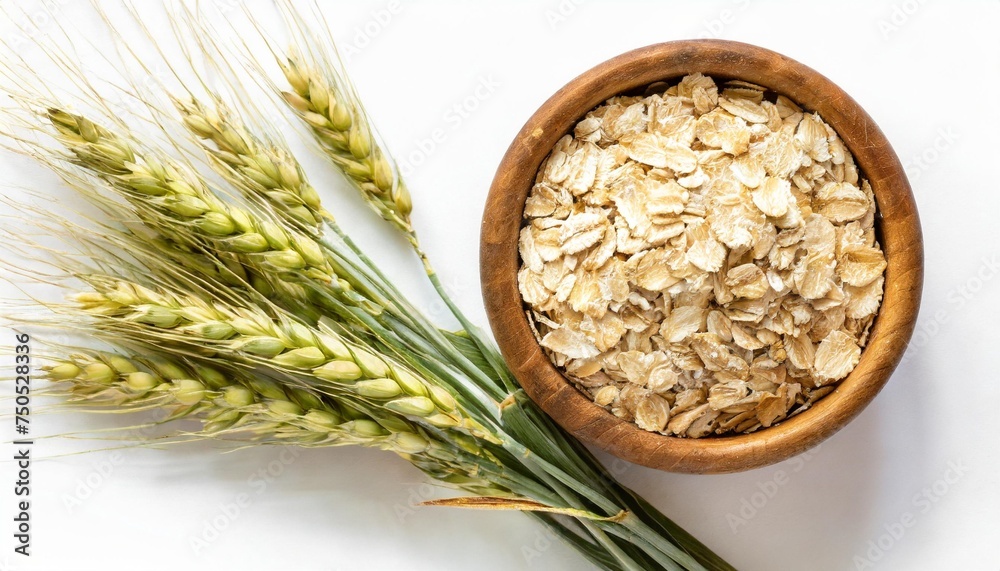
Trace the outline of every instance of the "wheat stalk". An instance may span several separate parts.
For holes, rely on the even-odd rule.
[[[322,206],[317,192],[308,182],[300,165],[286,148],[264,141],[249,131],[218,97],[213,97],[213,106],[206,105],[195,99],[175,99],[175,104],[182,116],[185,126],[195,135],[202,140],[216,170],[245,195],[251,198],[262,197],[286,220],[310,232],[319,233],[324,220],[334,219]]]
[[[173,221],[178,229],[193,228],[198,236],[208,239],[221,251],[238,254],[251,265],[272,272],[296,272],[327,283],[334,280],[333,270],[319,244],[307,237],[260,218],[248,211],[225,204],[212,192],[201,178],[168,158],[141,152],[128,138],[120,136],[81,116],[52,108],[46,114],[58,133],[58,139],[75,157],[79,164],[97,173],[140,209],[154,211],[165,216],[161,219]]]
[[[187,418],[197,419],[201,424],[200,431],[183,433],[176,438],[183,440],[210,438],[313,447],[357,445],[395,452],[435,478],[455,483],[476,493],[510,494],[506,488],[483,479],[477,472],[477,465],[490,462],[479,449],[463,441],[460,446],[450,439],[444,439],[394,415],[369,416],[357,408],[341,404],[306,389],[290,387],[261,376],[251,375],[230,367],[222,369],[191,360],[180,361],[158,354],[151,356],[147,350],[143,356],[96,352],[71,354],[44,367],[44,377],[57,384],[46,394],[65,397],[66,405],[119,412],[161,409],[170,412],[163,422]]]
[[[206,301],[192,296],[157,290],[123,280],[93,277],[89,280],[96,290],[74,296],[79,308],[90,315],[113,319],[110,324],[137,324],[152,328],[152,338],[163,337],[162,331],[173,332],[178,340],[194,345],[208,346],[221,356],[247,360],[277,370],[302,375],[318,385],[351,394],[355,399],[377,403],[388,410],[426,423],[437,428],[456,428],[466,430],[479,438],[487,435],[478,423],[464,414],[449,391],[425,379],[400,363],[379,355],[367,348],[339,337],[331,330],[319,331],[287,317],[272,318],[256,307],[236,307],[217,301]]]
[[[414,233],[410,220],[412,202],[409,192],[390,157],[378,144],[365,111],[356,98],[352,87],[344,78],[335,74],[325,74],[306,64],[293,52],[280,65],[286,79],[292,90],[281,92],[282,97],[307,125],[328,156],[357,188],[372,209],[405,234],[412,237]]]

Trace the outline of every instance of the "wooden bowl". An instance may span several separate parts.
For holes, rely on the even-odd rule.
[[[853,99],[823,75],[800,63],[760,47],[728,41],[694,40],[656,44],[620,55],[580,75],[547,100],[516,136],[499,166],[489,193],[482,224],[480,265],[483,294],[491,326],[506,361],[528,395],[571,434],[625,460],[662,470],[693,473],[722,473],[746,470],[772,464],[800,453],[826,439],[860,413],[885,384],[901,358],[914,329],[921,293],[923,269],[922,237],[915,203],[901,163],[875,122]],[[540,165],[558,140],[592,109],[614,95],[637,92],[658,81],[677,79],[694,71],[717,78],[745,80],[785,95],[809,111],[817,111],[840,136],[873,188],[879,214],[875,224],[887,261],[883,302],[857,368],[836,389],[809,409],[774,426],[750,434],[688,439],[648,432],[607,412],[578,390],[552,364],[532,334],[516,282],[519,267],[518,238],[525,201]]]

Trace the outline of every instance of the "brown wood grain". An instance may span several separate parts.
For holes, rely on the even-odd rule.
[[[505,360],[529,396],[568,431],[583,440],[631,462],[674,472],[721,473],[746,470],[778,462],[804,451],[832,435],[862,411],[886,383],[903,354],[914,330],[921,294],[923,270],[922,236],[915,203],[901,163],[876,123],[850,96],[818,72],[782,55],[752,45],[718,40],[691,40],[657,44],[620,55],[580,75],[547,100],[518,134],[501,161],[490,190],[482,222],[480,263],[483,295],[490,323]],[[699,439],[683,439],[644,431],[595,405],[555,369],[532,335],[515,277],[520,264],[517,244],[524,204],[539,166],[560,137],[588,112],[609,97],[696,72],[719,78],[735,78],[762,85],[819,114],[835,129],[872,185],[880,216],[875,220],[887,261],[884,300],[858,366],[835,390],[810,409],[779,424],[751,434]]]

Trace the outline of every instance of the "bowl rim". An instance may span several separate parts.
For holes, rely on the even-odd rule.
[[[723,473],[747,470],[779,462],[819,444],[859,414],[884,386],[904,353],[915,326],[921,295],[923,272],[922,236],[915,202],[902,165],[881,130],[859,104],[825,76],[788,57],[754,45],[724,40],[679,40],[647,46],[616,56],[579,75],[549,98],[528,120],[511,144],[498,167],[487,198],[482,223],[480,265],[482,292],[489,321],[503,356],[526,393],[561,426],[581,440],[631,462],[667,471],[693,473]],[[747,434],[688,439],[647,432],[594,404],[553,366],[532,333],[516,281],[520,260],[517,244],[525,200],[542,162],[554,145],[585,114],[610,97],[696,72],[717,78],[743,79],[787,96],[808,111],[818,112],[838,133],[872,187],[876,198],[883,249],[887,260],[883,300],[860,361],[852,373],[812,407],[776,425]]]

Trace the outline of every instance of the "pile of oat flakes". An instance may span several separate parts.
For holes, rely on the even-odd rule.
[[[560,140],[542,166],[526,203],[520,241],[519,287],[539,339],[552,361],[599,404],[646,430],[687,437],[750,431],[769,426],[802,410],[826,394],[856,366],[881,300],[886,263],[874,231],[876,209],[871,189],[837,135],[818,115],[806,113],[785,97],[767,97],[764,88],[736,80],[718,86],[712,78],[694,73],[650,96],[615,97],[591,112]]]

